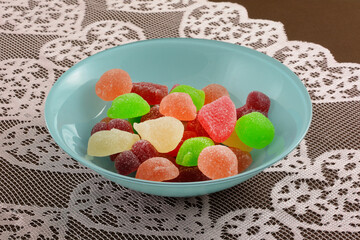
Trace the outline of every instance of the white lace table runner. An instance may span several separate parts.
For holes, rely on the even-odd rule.
[[[246,9],[240,5],[229,3],[216,3],[194,0],[159,1],[139,0],[60,0],[52,1],[30,0],[0,0],[0,203],[0,239],[247,239],[360,239],[360,65],[351,63],[337,63],[328,50],[317,44],[298,41],[288,41],[283,25],[279,22],[248,18]],[[126,189],[107,180],[74,161],[55,144],[48,132],[43,119],[44,101],[52,85],[62,73],[81,60],[102,50],[134,41],[166,37],[180,37],[213,39],[250,47],[277,59],[286,65],[298,75],[310,93],[313,105],[313,122],[304,140],[288,157],[249,180],[233,188],[206,196],[187,198],[171,198],[152,196]]]

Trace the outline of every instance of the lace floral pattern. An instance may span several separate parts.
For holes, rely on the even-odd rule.
[[[58,0],[54,1],[22,0],[18,1],[0,0],[0,44],[8,46],[4,55],[0,54],[0,183],[0,239],[81,239],[85,238],[108,239],[335,239],[359,239],[360,215],[360,163],[359,140],[360,78],[360,65],[353,63],[337,63],[327,49],[312,43],[296,41],[288,41],[283,25],[278,22],[248,18],[246,9],[238,4],[209,2],[204,0],[153,1],[149,0]],[[298,75],[310,93],[314,110],[314,119],[308,134],[298,147],[281,161],[246,182],[225,191],[207,196],[188,198],[171,198],[152,196],[130,190],[115,184],[101,177],[72,159],[57,146],[46,129],[43,114],[45,99],[52,85],[61,74],[77,62],[100,51],[134,41],[166,37],[204,38],[229,42],[258,50],[282,62]],[[29,49],[23,43],[32,38],[37,43]]]

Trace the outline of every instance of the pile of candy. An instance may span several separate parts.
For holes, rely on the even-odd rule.
[[[211,84],[199,90],[187,85],[176,84],[169,92],[167,86],[146,82],[133,83],[128,73],[120,69],[113,69],[104,73],[97,83],[95,88],[97,96],[106,101],[113,101],[107,113],[107,117],[93,127],[88,144],[88,155],[101,157],[108,156],[115,163],[115,167],[119,174],[127,175],[136,171],[136,178],[153,181],[182,182],[202,181],[223,178],[235,175],[245,170],[253,162],[250,153],[253,148],[260,149],[271,143],[274,137],[275,130],[271,122],[267,117],[270,106],[270,99],[265,94],[255,91],[249,94],[245,105],[237,109],[232,101],[226,88],[218,84]]]

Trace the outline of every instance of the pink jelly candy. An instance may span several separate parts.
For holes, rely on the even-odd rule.
[[[230,136],[233,131],[235,127],[236,121],[236,109],[234,104],[228,96],[224,96],[202,107],[198,114],[198,119],[202,126],[213,140],[216,142],[222,142],[226,140]]]
[[[133,130],[132,125],[127,121],[123,119],[112,119],[107,123],[108,129],[109,130],[113,129],[114,128],[124,131],[131,132],[129,133],[134,133]]]
[[[191,131],[196,133],[198,137],[208,137],[210,138],[208,134],[203,127],[199,121],[198,116],[192,121],[187,122],[186,127],[186,131]]]
[[[170,116],[182,121],[190,121],[195,119],[197,110],[189,94],[181,92],[175,92],[170,94],[163,98],[160,104],[160,110],[159,108],[160,113],[164,115],[165,116]]]
[[[205,105],[214,101],[224,96],[226,96],[230,97],[230,96],[226,88],[221,85],[217,84],[211,84],[209,85],[208,85],[202,89],[205,93]]]
[[[161,157],[155,157],[147,160],[140,165],[138,169],[136,174],[136,178],[145,180],[154,181],[164,181],[176,178],[179,174],[179,171],[177,167],[169,160],[165,158]]]
[[[131,151],[127,150],[129,151],[124,151],[118,154],[114,161],[115,161],[115,167],[118,173],[123,175],[127,175],[137,170],[140,165],[140,162],[136,155]]]
[[[106,101],[111,101],[115,99],[117,97],[123,94],[130,93],[132,88],[132,83],[131,79],[129,75],[126,71],[119,69],[112,69],[107,71],[100,77],[100,78],[96,84],[95,89],[96,94],[102,99]]]
[[[198,167],[203,174],[211,179],[218,179],[233,176],[238,173],[238,161],[236,155],[228,147],[220,145],[213,145],[215,146],[210,146],[203,149],[200,154],[198,160]]]
[[[159,118],[164,116],[164,115],[160,113],[159,108],[160,110],[160,105],[153,105],[155,106],[151,107],[150,112],[141,117],[141,121],[139,122],[143,122],[145,121]]]
[[[167,95],[168,95],[168,87],[164,85],[157,84],[148,82],[141,82],[137,83],[133,83],[133,86],[131,92],[139,95],[150,105],[160,104],[161,100]]]
[[[261,113],[267,117],[271,102],[269,97],[263,93],[258,91],[254,91],[249,93],[247,97],[246,104],[243,106],[237,109],[237,119],[247,114],[256,111],[254,112],[259,112]]]
[[[131,149],[132,152],[136,155],[140,162],[141,163],[145,161],[150,158],[157,157],[159,154],[157,150],[155,148],[149,141],[145,140],[140,140],[133,144],[133,145]]]
[[[180,142],[177,146],[173,151],[166,153],[169,155],[174,157],[177,156],[179,150],[184,141],[191,138],[197,137],[197,134],[195,132],[191,131],[184,131],[183,136]]]
[[[233,152],[236,156],[238,161],[238,173],[240,173],[247,169],[251,164],[253,160],[251,155],[249,152],[243,151],[237,148],[229,147],[229,149],[233,151]]]

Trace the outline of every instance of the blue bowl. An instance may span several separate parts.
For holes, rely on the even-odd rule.
[[[195,39],[158,39],[137,42],[116,47],[99,53],[87,58],[74,66],[62,75],[53,86],[46,100],[45,113],[46,123],[51,135],[60,147],[76,160],[108,179],[121,185],[134,190],[151,194],[176,197],[203,195],[226,189],[245,181],[283,158],[295,148],[303,138],[307,131],[311,122],[312,112],[311,102],[307,91],[297,76],[283,64],[265,55],[254,50],[236,45],[216,41]],[[111,103],[103,101],[95,95],[95,84],[101,75],[106,71],[115,68],[121,68],[128,72],[134,82],[152,82],[166,85],[170,88],[177,83],[190,85],[200,89],[211,83],[217,83],[226,87],[229,91],[232,99],[238,108],[245,103],[248,93],[255,90],[263,92],[271,98],[271,105],[268,118],[273,122],[276,131],[276,135],[272,143],[264,149],[252,151],[253,163],[247,170],[235,176],[222,179],[202,182],[178,183],[155,182],[136,179],[130,176],[124,176],[117,174],[113,163],[107,158],[90,158],[86,156],[88,139],[93,125],[105,117]]]

